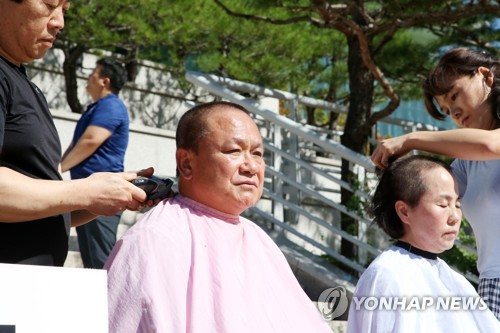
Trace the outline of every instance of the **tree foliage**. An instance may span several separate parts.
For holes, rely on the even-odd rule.
[[[439,1],[417,0],[329,0],[145,0],[140,2],[128,0],[86,1],[74,1],[68,15],[67,28],[58,45],[66,54],[65,69],[69,104],[74,111],[81,112],[76,92],[76,66],[82,53],[91,49],[106,49],[122,52],[133,78],[134,65],[139,58],[145,58],[163,63],[170,72],[181,74],[188,67],[262,85],[311,96],[346,105],[348,112],[341,141],[346,146],[357,152],[365,153],[373,125],[380,119],[389,115],[397,108],[402,98],[419,96],[422,78],[436,60],[444,46],[472,46],[498,54],[499,29],[491,28],[500,15],[499,1],[487,0],[449,0]],[[348,162],[342,162],[342,178],[347,182],[351,177]],[[351,199],[352,193],[342,190],[342,200],[345,204]],[[309,122],[316,122],[315,110],[308,109]],[[343,248],[344,255],[354,257],[354,248]],[[346,230],[354,221],[345,218],[342,225]],[[329,118],[328,125],[332,124],[334,118]]]
[[[321,31],[327,30],[343,35],[347,49],[346,65],[348,76],[349,95],[348,100],[348,112],[341,143],[357,152],[364,153],[373,126],[379,120],[391,114],[399,105],[402,95],[415,93],[417,84],[430,66],[439,47],[453,43],[457,45],[471,45],[496,50],[489,41],[498,40],[498,32],[491,29],[485,29],[486,23],[498,18],[500,11],[499,1],[458,1],[450,0],[435,2],[423,0],[378,0],[370,1],[354,0],[335,1],[319,0],[245,0],[248,10],[243,11],[233,6],[236,0],[214,0],[226,13],[243,20],[265,22],[270,25],[283,26],[307,23]],[[341,248],[342,254],[352,258],[356,258],[356,248],[348,242],[343,241]],[[343,230],[349,230],[356,236],[358,231],[352,226],[357,222],[344,215],[341,223]],[[347,181],[352,177],[348,161],[342,161],[342,179]],[[347,205],[353,196],[351,192],[341,189],[342,203]],[[385,103],[380,111],[374,112],[373,106],[381,102]],[[429,37],[425,40],[417,39],[417,35]]]
[[[104,1],[74,2],[68,14],[66,31],[57,47],[63,49],[70,66],[67,71],[74,71],[83,52],[93,49],[104,49],[122,52],[125,56],[124,62],[132,63],[141,57],[163,63],[166,69],[181,76],[186,68],[196,69],[276,88],[327,98],[336,90],[328,87],[340,87],[346,80],[344,64],[346,47],[341,35],[320,31],[306,23],[286,27],[264,26],[259,22],[235,19],[223,11],[211,0],[178,1],[150,0],[141,2],[140,6],[129,1]],[[248,8],[234,0],[237,9],[244,10]]]

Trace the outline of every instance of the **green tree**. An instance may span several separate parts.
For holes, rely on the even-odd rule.
[[[242,21],[226,14],[211,0],[194,0],[189,2],[177,0],[147,0],[138,5],[130,1],[112,0],[103,2],[94,0],[87,2],[74,2],[67,18],[67,28],[56,46],[64,51],[65,56],[64,69],[68,94],[68,102],[73,112],[81,112],[82,108],[77,98],[76,83],[76,73],[79,61],[83,53],[92,49],[119,51],[125,54],[125,61],[133,68],[139,58],[162,62],[166,69],[182,78],[186,68],[196,69],[276,88],[307,94],[315,90],[314,96],[336,101],[337,88],[346,80],[344,62],[338,60],[345,58],[345,47],[332,47],[344,44],[341,34],[319,31],[307,23],[284,27],[272,26],[264,27],[258,22],[248,20]],[[311,82],[327,82],[321,91]],[[236,3],[239,9],[246,8]],[[316,119],[311,116],[311,124]]]
[[[357,152],[365,153],[373,125],[381,119],[391,114],[399,105],[401,96],[414,94],[422,73],[426,72],[437,48],[452,41],[470,46],[473,39],[477,47],[484,47],[490,45],[483,38],[496,34],[492,40],[498,40],[498,32],[482,28],[481,22],[488,22],[498,17],[500,13],[499,1],[456,1],[450,0],[437,2],[414,0],[337,1],[317,0],[250,0],[244,1],[248,6],[245,11],[240,10],[234,5],[242,1],[230,0],[213,0],[229,15],[243,19],[265,22],[270,25],[287,26],[306,22],[320,31],[328,30],[343,35],[347,49],[346,67],[348,76],[349,95],[348,100],[348,112],[341,143]],[[341,247],[341,253],[350,258],[357,258],[356,247],[352,244],[343,240]],[[342,219],[342,228],[357,235],[356,221],[344,215]],[[342,179],[346,181],[353,178],[348,161],[342,161]],[[353,194],[342,188],[342,202],[346,205],[351,201]],[[373,112],[373,106],[379,101],[384,101],[385,106],[379,111]],[[428,35],[426,43],[414,38],[420,34]]]
[[[129,79],[133,80],[136,73],[136,65],[139,49],[159,42],[163,32],[156,27],[161,27],[159,23],[165,18],[160,16],[164,3],[152,0],[144,2],[139,6],[136,1],[126,0],[118,0],[103,1],[91,0],[84,2],[77,1],[73,3],[66,20],[66,27],[54,47],[61,49],[65,56],[63,67],[65,77],[68,103],[73,112],[80,113],[84,110],[78,98],[77,87],[77,75],[78,65],[84,52],[94,49],[108,50],[124,54],[124,62],[128,69]]]
[[[164,63],[166,69],[182,77],[187,66],[240,80],[311,96],[346,105],[348,111],[341,143],[357,152],[365,153],[372,127],[376,122],[392,113],[398,106],[401,98],[416,96],[420,91],[419,82],[437,56],[438,47],[450,44],[474,46],[496,51],[495,47],[487,41],[499,40],[498,31],[488,29],[488,22],[500,15],[498,1],[447,1],[434,2],[419,0],[334,1],[314,0],[146,0],[139,2],[128,0],[86,1],[75,1],[68,14],[67,27],[58,45],[65,53],[64,71],[66,78],[68,102],[73,112],[82,112],[76,89],[76,72],[79,59],[84,52],[93,49],[104,49],[121,52],[129,66],[132,80],[137,59],[144,58]],[[331,126],[335,120],[334,116],[327,119],[316,117],[318,110],[307,109],[308,123]],[[351,219],[343,216],[342,227],[356,234],[358,228]],[[350,243],[342,242],[342,254],[355,258],[356,252]],[[349,165],[344,161],[342,165],[342,178],[346,181],[353,178],[349,170]],[[352,201],[352,193],[342,190],[342,201],[346,206]],[[381,111],[374,112],[373,105],[382,105]]]

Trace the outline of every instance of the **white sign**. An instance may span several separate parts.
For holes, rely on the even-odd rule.
[[[108,333],[107,282],[107,272],[103,270],[23,265],[0,264],[0,331],[5,328],[6,332],[25,333],[70,333]]]

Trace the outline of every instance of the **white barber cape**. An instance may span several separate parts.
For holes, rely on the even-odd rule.
[[[392,246],[376,258],[362,275],[357,285],[350,307],[347,333],[404,332],[412,332],[435,333],[439,332],[454,333],[472,333],[476,332],[487,333],[500,332],[500,324],[479,297],[473,286],[461,275],[454,271],[441,259],[429,259],[396,246]]]

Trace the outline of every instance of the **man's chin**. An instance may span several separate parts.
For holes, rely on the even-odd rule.
[[[50,48],[51,47],[41,47],[34,51],[33,54],[28,55],[29,57],[29,59],[23,62],[30,62],[35,60],[42,59],[46,54]]]

